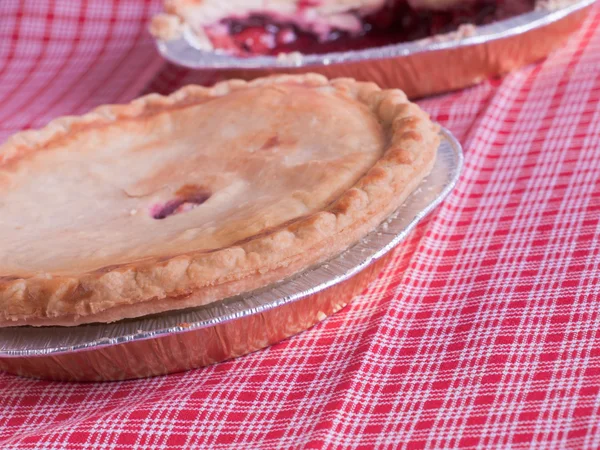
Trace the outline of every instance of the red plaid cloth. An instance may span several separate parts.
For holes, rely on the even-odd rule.
[[[395,258],[374,283],[346,309],[307,332],[255,354],[199,370],[146,380],[99,384],[70,384],[35,381],[0,374],[0,448],[104,449],[205,448],[273,449],[278,448],[600,448],[600,8],[598,4],[582,29],[565,46],[542,63],[458,93],[421,101],[422,106],[465,143],[466,165],[462,180],[444,204],[395,252]],[[147,18],[160,9],[159,0],[0,1],[0,139],[21,128],[38,127],[57,115],[82,113],[101,103],[124,102],[144,91],[166,92],[200,78],[192,72],[163,64],[146,31]]]

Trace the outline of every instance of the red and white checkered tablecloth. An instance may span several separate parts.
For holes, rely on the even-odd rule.
[[[0,449],[6,449],[305,448],[489,448],[600,449],[600,7],[598,3],[582,29],[560,50],[541,63],[467,90],[422,101],[421,105],[465,144],[466,166],[461,182],[443,205],[396,252],[392,262],[366,291],[344,310],[309,331],[258,353],[203,369],[146,380],[99,384],[68,384],[29,380],[0,374]],[[145,28],[150,16],[161,9],[160,0],[0,0],[0,141],[18,129],[41,126],[58,115],[82,113],[101,103],[124,102],[145,91],[168,92],[181,85],[203,79],[198,74],[163,63]]]

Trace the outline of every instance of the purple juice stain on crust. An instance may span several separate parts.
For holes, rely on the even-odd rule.
[[[200,186],[194,185],[185,185],[176,192],[176,198],[170,200],[163,204],[154,205],[151,209],[151,216],[157,220],[161,220],[170,216],[186,212],[204,203],[212,195],[210,191]]]
[[[152,208],[152,217],[155,219],[164,219],[169,216],[174,214],[178,207],[182,205],[185,201],[177,199],[175,200],[169,200],[166,204],[162,205],[157,205]]]

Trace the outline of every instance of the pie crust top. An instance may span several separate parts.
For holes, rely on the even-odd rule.
[[[432,168],[439,139],[436,125],[399,90],[381,90],[373,84],[346,79],[331,80],[313,74],[264,78],[247,83],[236,79],[208,88],[190,85],[167,97],[151,94],[126,105],[103,106],[84,116],[57,119],[42,130],[17,133],[0,148],[0,325],[74,325],[90,322],[105,322],[205,304],[265,286],[334,256],[363,237],[394,211]]]

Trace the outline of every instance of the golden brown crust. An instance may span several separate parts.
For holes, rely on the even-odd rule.
[[[9,139],[0,149],[0,168],[84,129],[103,126],[118,121],[154,114],[227,94],[232,91],[249,87],[290,83],[317,88],[328,85],[368,106],[388,131],[389,143],[382,158],[350,189],[326,209],[234,246],[210,252],[195,252],[128,263],[71,276],[57,276],[50,273],[27,278],[0,273],[0,325],[74,325],[91,322],[106,322],[192,306],[199,306],[236,294],[259,288],[293,274],[339,253],[373,229],[399,206],[431,169],[439,143],[438,128],[418,106],[409,102],[400,90],[380,90],[376,85],[347,79],[328,80],[320,75],[308,74],[296,76],[285,75],[258,79],[248,83],[238,80],[227,81],[210,88],[189,86],[165,97],[154,94],[140,98],[127,105],[103,106],[84,116],[57,119],[41,130],[22,132]]]

